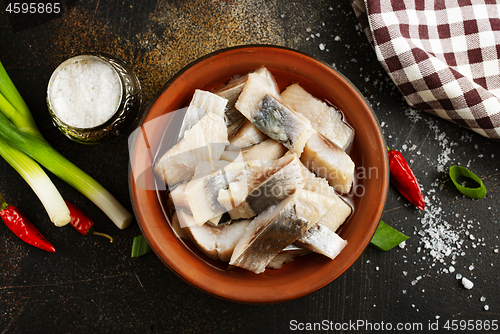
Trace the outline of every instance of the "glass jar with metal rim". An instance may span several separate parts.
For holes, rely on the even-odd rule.
[[[50,78],[47,90],[47,103],[54,125],[67,137],[79,143],[92,144],[107,142],[119,137],[129,131],[135,124],[140,116],[141,102],[142,97],[140,83],[136,75],[126,63],[111,56],[94,53],[88,53],[75,56],[68,59],[59,65]]]

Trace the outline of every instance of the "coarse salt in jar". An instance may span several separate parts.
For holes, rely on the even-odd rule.
[[[104,142],[118,137],[127,132],[138,119],[141,100],[140,84],[136,76],[126,64],[116,59],[98,54],[85,54],[70,58],[59,65],[50,78],[47,91],[47,103],[53,122],[65,136],[80,143],[93,144]]]

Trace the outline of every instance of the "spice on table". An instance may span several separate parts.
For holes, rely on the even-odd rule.
[[[397,188],[400,193],[419,209],[423,211],[425,207],[425,201],[419,184],[414,174],[403,156],[399,151],[388,149],[390,176],[391,183]]]
[[[70,212],[70,218],[71,216],[70,224],[79,232],[84,235],[90,234],[102,236],[107,237],[113,243],[113,238],[106,234],[95,231],[93,227],[94,223],[82,210],[75,205],[69,202],[65,201],[66,205],[67,205]]]
[[[25,216],[14,206],[8,204],[0,193],[0,216],[9,229],[21,239],[31,245],[49,252],[55,252],[55,248]]]

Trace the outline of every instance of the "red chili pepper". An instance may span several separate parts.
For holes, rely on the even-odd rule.
[[[425,201],[418,182],[414,174],[402,154],[398,151],[388,149],[389,163],[390,173],[391,171],[390,179],[392,183],[402,195],[418,208],[423,211],[425,207]]]
[[[22,240],[31,245],[49,252],[55,252],[55,248],[23,214],[14,206],[8,204],[0,193],[0,216],[8,228]]]
[[[106,234],[95,231],[93,227],[94,223],[84,212],[75,205],[66,201],[65,202],[70,212],[70,219],[71,217],[70,223],[77,231],[84,235],[90,234],[102,236],[109,238],[112,243],[114,238]]]

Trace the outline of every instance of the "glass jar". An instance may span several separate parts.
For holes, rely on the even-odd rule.
[[[79,143],[94,144],[110,141],[128,132],[138,121],[141,104],[141,93],[140,82],[132,70],[126,63],[106,55],[91,53],[74,56],[68,59],[59,65],[50,78],[47,90],[47,104],[54,125],[67,137]]]

